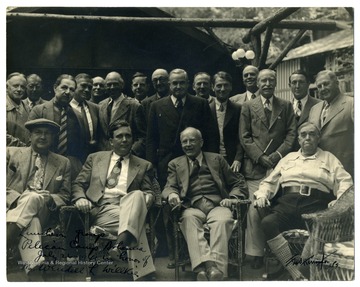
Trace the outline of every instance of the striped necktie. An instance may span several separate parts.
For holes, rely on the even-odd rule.
[[[60,121],[60,126],[59,139],[58,146],[57,151],[58,149],[58,154],[62,155],[66,155],[67,149],[67,112],[65,107],[64,106],[61,110]]]

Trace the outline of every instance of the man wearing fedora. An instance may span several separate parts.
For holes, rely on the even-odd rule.
[[[52,121],[42,118],[34,120],[28,121],[24,125],[30,132],[31,147],[7,147],[7,173],[6,204],[7,212],[6,216],[7,228],[7,249],[8,251],[18,248],[23,262],[25,262],[24,268],[30,280],[36,280],[39,273],[36,267],[40,265],[45,259],[42,252],[41,243],[41,238],[42,230],[54,217],[59,207],[65,205],[68,201],[70,197],[70,161],[66,158],[60,155],[54,153],[49,150],[55,136],[59,132],[60,126]]]

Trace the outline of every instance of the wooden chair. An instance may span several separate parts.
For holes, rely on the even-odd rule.
[[[247,209],[251,202],[250,200],[233,199],[232,209],[234,221],[233,231],[230,239],[228,244],[229,252],[229,259],[228,263],[231,267],[235,267],[237,270],[238,279],[241,280],[242,278],[243,249],[244,233],[244,222],[246,222],[246,215]],[[190,259],[189,257],[187,245],[179,226],[180,210],[176,208],[172,213],[172,219],[174,228],[173,233],[175,244],[175,280],[179,282],[179,272],[180,266],[184,272],[186,265],[190,264]],[[210,234],[206,231],[205,235],[207,238]],[[207,228],[205,225],[205,231]]]
[[[354,188],[352,187],[345,192],[333,206],[323,211],[310,214],[306,214],[302,216],[305,221],[310,233],[309,237],[311,249],[310,254],[315,256],[311,259],[320,262],[324,261],[325,256],[327,261],[322,264],[310,264],[310,280],[354,280],[354,193]],[[344,245],[348,246],[347,252],[341,250]]]

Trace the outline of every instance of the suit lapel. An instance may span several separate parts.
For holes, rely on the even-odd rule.
[[[283,109],[283,107],[275,96],[273,96],[273,102],[271,118],[269,128],[269,130],[276,121],[278,117],[281,113]]]
[[[107,173],[109,168],[111,155],[112,155],[112,151],[108,151],[108,153],[104,155],[106,156],[100,157],[100,158],[96,165],[96,170],[99,175],[100,180],[102,184],[102,186],[104,186],[106,185]]]
[[[179,119],[178,113],[172,101],[170,96],[167,96],[165,100],[161,103],[162,105],[162,109],[161,109],[164,114],[166,114],[167,118],[170,120],[174,120]]]
[[[56,164],[55,166],[56,160],[51,152],[49,152],[46,166],[45,171],[43,189],[45,189],[46,190],[57,169]]]
[[[214,100],[210,103],[209,107],[210,106],[211,113],[213,117],[215,119],[217,130],[218,128],[218,124],[217,120],[216,107],[215,100]]]
[[[109,101],[109,99],[106,101],[101,105],[100,104],[99,111],[99,117],[101,118],[107,128],[108,124],[109,126],[109,121],[107,112],[107,108]]]
[[[127,180],[127,189],[128,189],[130,185],[131,185],[139,171],[139,167],[140,165],[136,158],[135,158],[131,155],[130,154],[129,161],[128,175]]]
[[[124,118],[124,115],[128,112],[129,108],[129,102],[125,99],[123,99],[118,108],[115,112],[115,115],[112,117],[113,119],[112,123],[113,122],[114,122],[121,118]]]
[[[226,126],[229,122],[233,116],[235,110],[234,107],[230,101],[228,101],[227,104],[226,113],[225,111],[224,127],[223,126],[224,130]]]
[[[298,122],[298,126],[300,126],[307,118],[309,114],[311,107],[311,102],[310,95],[306,103],[304,108],[301,113],[301,115]]]
[[[185,192],[186,193],[187,193],[189,186],[189,166],[188,161],[186,156],[182,156],[179,160],[177,164],[177,168],[178,170],[177,174],[178,174],[182,183],[183,188]]]
[[[26,186],[28,180],[29,174],[30,176],[31,168],[30,163],[32,162],[31,157],[32,153],[31,151],[31,147],[27,147],[29,148],[22,149],[21,152],[19,163],[21,163],[18,168],[22,178],[24,179],[23,182],[23,189],[24,191],[27,187]],[[28,159],[29,160],[24,160],[24,159]]]
[[[219,170],[215,170],[214,167],[215,167],[214,162],[215,164],[215,159],[210,155],[206,153],[204,153],[203,152],[204,158],[206,161],[207,165],[214,180],[218,186],[220,191],[222,188],[222,183],[219,176]]]
[[[327,117],[326,118],[323,125],[324,126],[333,118],[344,109],[344,105],[343,107],[344,102],[345,102],[343,97],[341,96],[339,96],[332,105],[330,105]]]
[[[267,128],[268,126],[267,119],[265,114],[263,105],[261,99],[260,95],[259,97],[258,97],[252,101],[249,102],[252,103],[253,108],[255,113],[259,116],[260,119]]]

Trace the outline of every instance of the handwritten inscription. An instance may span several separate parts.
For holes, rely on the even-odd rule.
[[[23,250],[37,250],[37,256],[33,262],[18,261],[18,265],[22,265],[24,270],[30,270],[34,264],[40,263],[37,267],[40,271],[47,272],[56,272],[84,274],[88,272],[92,275],[98,274],[100,272],[108,274],[123,274],[135,277],[139,277],[138,272],[132,268],[124,266],[124,263],[132,263],[138,266],[146,267],[150,256],[145,254],[146,252],[142,246],[136,247],[127,247],[120,244],[116,246],[114,241],[106,240],[98,240],[104,238],[104,234],[98,234],[86,233],[82,230],[76,230],[75,238],[66,238],[66,235],[49,229],[40,233],[30,233],[25,230],[20,235],[22,238],[22,244],[18,247]],[[118,250],[118,256],[114,260],[109,257],[108,251],[116,247]],[[47,239],[44,244],[39,240],[33,239],[45,235]],[[136,257],[128,256],[130,250],[136,250]],[[76,255],[74,258],[74,252],[82,254],[81,261]],[[67,242],[67,246],[63,246],[63,242]]]
[[[314,259],[314,254],[307,258],[302,258],[297,254],[292,257],[286,262],[286,266],[291,265],[293,265],[298,266],[296,265],[302,266],[315,265],[321,268],[322,270],[323,266],[326,266],[336,268],[338,267],[338,263],[336,260],[332,262],[327,259],[330,255],[335,254],[333,253],[329,254],[322,254],[322,258],[320,259]]]

